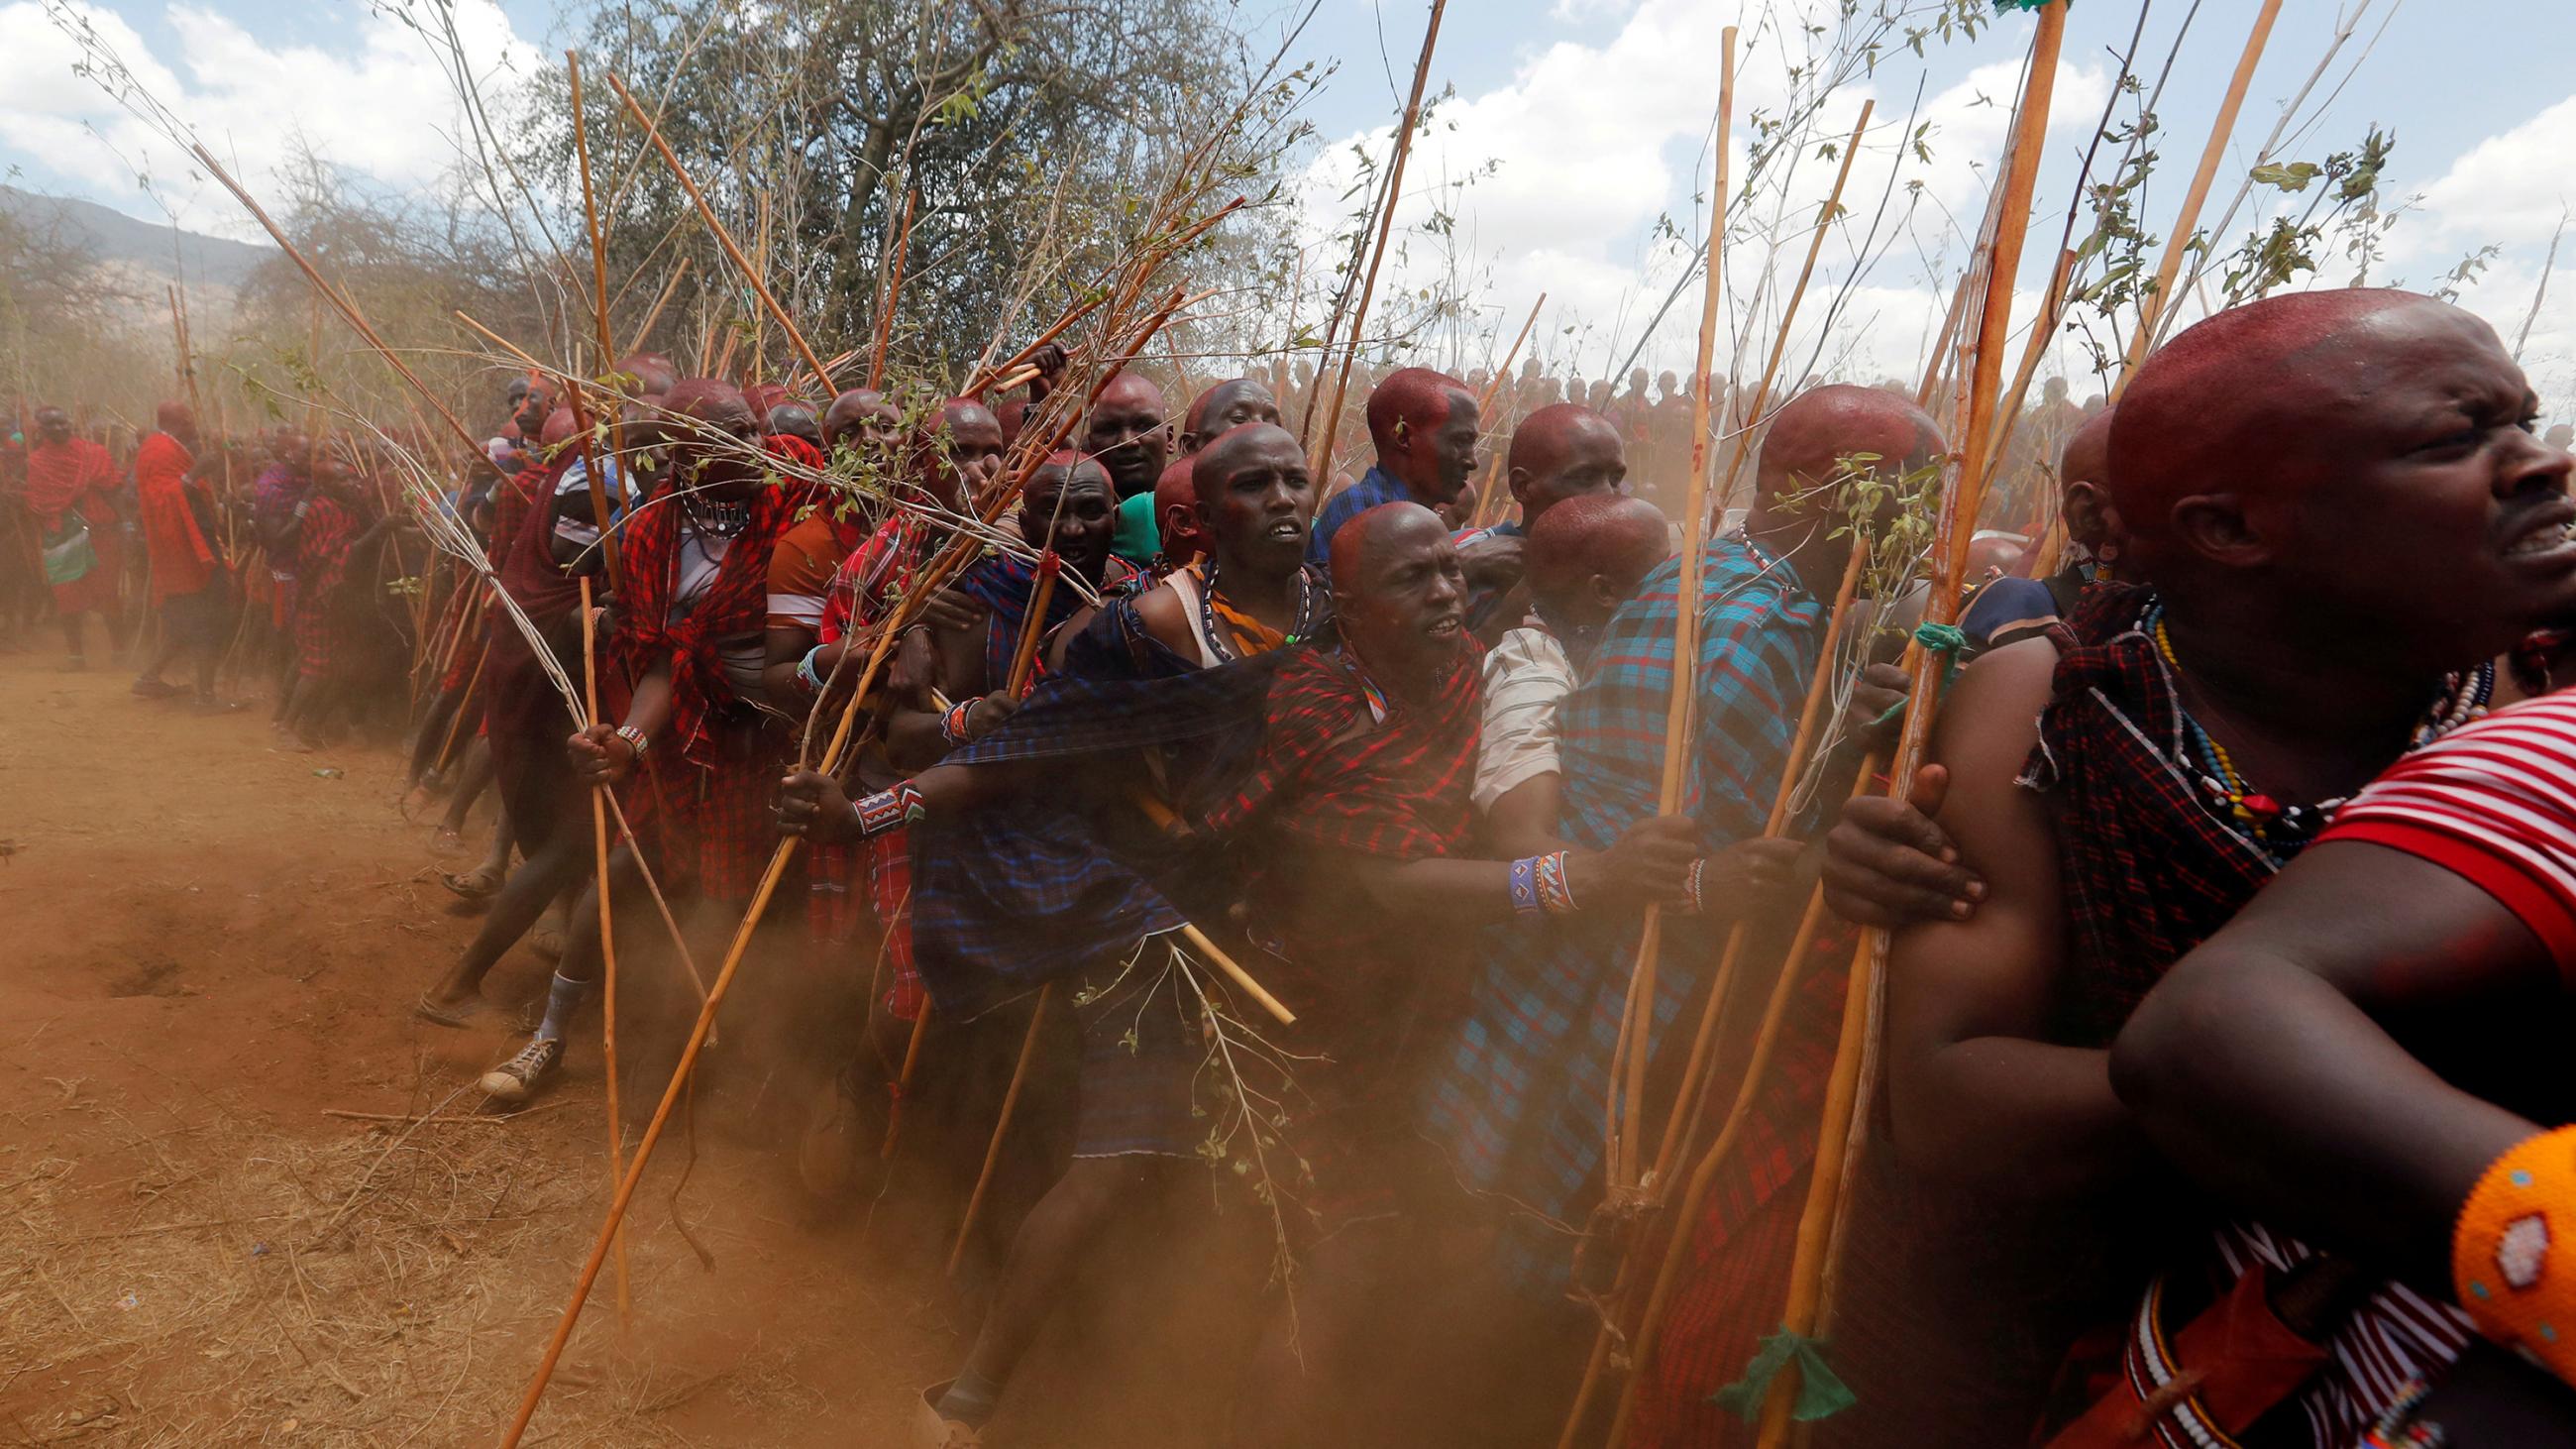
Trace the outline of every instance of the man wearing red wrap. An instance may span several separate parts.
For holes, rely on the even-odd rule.
[[[85,613],[99,613],[109,632],[115,653],[121,659],[130,640],[119,607],[122,523],[116,505],[117,471],[109,452],[98,443],[76,436],[68,417],[60,408],[46,407],[36,412],[37,438],[27,455],[27,505],[38,528],[46,572],[67,646],[66,669],[86,668],[81,619]]]
[[[176,402],[163,402],[157,410],[158,430],[144,438],[136,453],[135,470],[142,537],[149,555],[152,603],[162,613],[163,637],[158,650],[133,686],[137,696],[165,697],[178,691],[161,679],[162,671],[182,656],[191,656],[195,671],[195,704],[206,711],[219,707],[214,685],[231,609],[228,570],[211,542],[217,533],[212,501],[202,486],[191,486],[197,425],[187,406]]]
[[[734,905],[749,899],[777,839],[767,801],[795,741],[759,711],[768,562],[787,517],[785,492],[764,483],[758,422],[739,389],[721,381],[689,378],[675,385],[659,405],[668,433],[668,485],[622,526],[620,594],[602,668],[634,683],[620,722],[601,720],[571,738],[566,748],[585,783],[621,788],[621,805],[668,887]],[[502,1101],[524,1101],[560,1063],[571,1011],[587,993],[601,958],[596,899],[588,894],[572,913],[572,929],[539,1026],[524,1050],[482,1078],[483,1089]],[[611,854],[612,900],[635,913],[634,939],[647,939],[653,912],[629,844]]]

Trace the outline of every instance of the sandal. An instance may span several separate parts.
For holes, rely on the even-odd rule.
[[[462,873],[439,872],[438,878],[442,885],[456,895],[466,900],[484,900],[498,893],[502,883],[501,873],[482,864]]]

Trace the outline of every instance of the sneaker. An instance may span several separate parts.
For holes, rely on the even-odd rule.
[[[564,1051],[561,1040],[541,1037],[533,1039],[512,1058],[484,1074],[478,1085],[491,1099],[507,1104],[520,1104],[530,1099],[541,1082],[559,1067]]]
[[[942,1416],[937,1405],[953,1381],[936,1384],[923,1391],[916,1405],[913,1440],[918,1449],[983,1449],[979,1429],[962,1421]]]

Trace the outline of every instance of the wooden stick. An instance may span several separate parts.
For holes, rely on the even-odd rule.
[[[1943,501],[1935,543],[1943,564],[1927,605],[1928,623],[1954,624],[1977,503],[1976,485],[1984,470],[2009,323],[2013,285],[2019,268],[2065,23],[2066,0],[2050,0],[2039,13],[2027,80],[2005,182],[2004,209],[1997,229],[1971,375],[1964,441],[1967,452]],[[1852,1123],[1861,1098],[1864,1059],[1873,1056],[1867,1032],[1877,1016],[1890,935],[1875,928],[1864,933],[1847,985],[1842,1030],[1826,1095],[1807,1200],[1799,1223],[1783,1329],[1802,1338],[1812,1333],[1819,1313],[1832,1223],[1842,1212]],[[1901,798],[1924,753],[1939,688],[1950,663],[1943,650],[1917,650],[1904,727],[1890,775],[1890,794]],[[1794,1363],[1774,1379],[1764,1405],[1757,1449],[1776,1449],[1787,1437],[1798,1374]]]
[[[2554,266],[2555,257],[2567,225],[2568,209],[2562,204],[2562,218],[2554,231],[2531,306],[2519,331],[2511,354],[2517,364],[2543,303]],[[193,389],[193,368],[189,375]]]
[[[970,375],[962,396],[977,396],[998,385],[992,380],[1024,365],[1049,343],[1053,342],[1075,323],[1107,300],[1107,292],[1101,292],[1092,296],[1067,313],[1032,342],[1004,362]]]
[[[320,299],[329,303],[342,317],[454,432],[472,453],[481,454],[482,445],[399,356],[379,337],[351,303],[328,284],[247,191],[239,185],[201,143],[192,145],[192,154],[239,200],[299,269]]]
[[[1495,398],[1508,381],[1511,368],[1549,294],[1543,291],[1537,298],[1523,324],[1479,398],[1478,408],[1480,425],[1488,424]],[[1499,516],[1507,490],[1503,485],[1507,474],[1506,459],[1499,449],[1489,463],[1488,476],[1471,519],[1473,526],[1485,526]]]
[[[2262,0],[2251,31],[2240,57],[2174,224],[2168,233],[2153,285],[2141,298],[2139,320],[2111,394],[2115,402],[2148,350],[2177,279],[2196,226],[2198,216],[2219,167],[2252,78],[2281,7],[2281,0]]]
[[[918,193],[917,188],[907,187],[905,210],[891,252],[888,275],[878,303],[878,314],[867,385],[871,390],[882,387],[890,341],[892,319],[903,280]]]
[[[1010,697],[1015,700],[1025,696],[1035,664],[1035,653],[1044,629],[1044,622],[1061,570],[1061,561],[1050,546],[1043,551],[1037,570],[1037,578],[1030,604],[1017,641],[1006,689]]]
[[[979,1175],[967,1204],[945,1268],[951,1278],[956,1274],[996,1170],[1003,1143],[1037,1047],[1040,1029],[1052,994],[1052,982],[1041,989],[991,1135]]]
[[[487,636],[461,694],[458,707],[453,713],[433,769],[444,771],[451,759],[463,718],[467,713],[489,657],[490,643]]]
[[[1298,1018],[1194,924],[1185,920],[1180,928],[1186,940],[1282,1025],[1293,1025]]]
[[[1754,435],[1754,423],[1763,416],[1777,372],[1788,345],[1794,321],[1831,224],[1840,211],[1840,201],[1859,146],[1874,109],[1874,99],[1865,99],[1858,119],[1843,151],[1837,177],[1822,209],[1802,269],[1785,304],[1775,340],[1753,394],[1743,409],[1718,495],[1720,508],[1731,504],[1735,478],[1740,472]]]
[[[1692,457],[1678,585],[1672,692],[1669,701],[1657,814],[1672,815],[1680,806],[1688,758],[1688,719],[1694,688],[1700,571],[1707,530],[1708,441],[1714,400],[1713,358],[1724,303],[1722,243],[1729,190],[1731,123],[1737,28],[1729,25],[1722,31],[1719,118],[1705,287],[1692,389]],[[1615,1194],[1635,1188],[1641,1136],[1647,1044],[1656,989],[1662,913],[1651,905],[1647,906],[1614,1063],[1625,1060],[1625,1086],[1613,1073],[1610,1098],[1625,1105],[1616,1115],[1606,1160],[1608,1188]]]
[[[635,335],[638,348],[647,345],[652,331],[689,267],[690,259],[682,255],[678,260],[674,270]]]
[[[1318,487],[1329,487],[1335,434],[1378,273],[1394,227],[1394,216],[1401,198],[1401,187],[1446,0],[1432,0],[1429,20],[1408,99],[1395,138],[1386,198],[1373,244],[1371,258],[1355,305],[1333,389],[1332,402],[1316,439],[1312,473]]]
[[[515,1449],[540,1404],[661,1135],[705,1045],[723,1001],[796,849],[797,837],[788,837],[779,844],[753,895],[661,1097],[629,1163],[626,1172],[511,1424],[505,1430],[501,1449]],[[823,754],[820,767],[827,773],[837,769],[854,730],[861,706],[906,625],[955,571],[981,552],[981,541],[970,534],[958,537],[927,566],[880,631]],[[1007,508],[1039,464],[1070,433],[1082,410],[1069,410],[1046,435],[1025,434],[1022,441],[1031,445],[1017,474],[982,508],[981,520],[989,525]],[[1146,323],[1135,345],[1140,348],[1167,322],[1184,295],[1175,290]],[[1095,399],[1114,372],[1105,369],[1085,403]]]
[[[685,190],[722,249],[772,317],[777,322],[814,373],[826,397],[833,395],[835,388],[830,372],[776,299],[757,270],[746,259],[667,142],[613,70],[606,78]]]
[[[623,1151],[616,1028],[617,971],[610,892],[608,825],[603,786],[595,786],[591,793],[597,908],[603,969],[603,1054],[612,1187],[623,1177]],[[579,578],[585,700],[588,718],[595,723],[599,717],[594,616],[590,578]],[[617,1302],[621,1327],[627,1326],[632,1311],[628,1289],[629,1265],[622,1223],[617,1236]]]
[[[571,114],[586,224],[592,253],[594,293],[594,315],[599,373],[604,376],[614,365],[616,356],[610,322],[604,232],[594,195],[582,103],[582,92],[577,53],[566,50]],[[584,435],[585,473],[594,523],[600,535],[605,576],[613,588],[620,576],[616,540],[611,527],[603,480],[588,443],[588,428],[581,414],[580,389],[571,389],[572,405]],[[621,418],[612,410],[610,421],[613,456],[623,460],[625,453]],[[590,706],[596,719],[595,698]]]
[[[894,1154],[899,1130],[901,1105],[914,1077],[933,1009],[931,1000],[925,995],[912,1026],[903,1061],[892,1089],[886,1133],[881,1145],[880,1160],[890,1160]]]

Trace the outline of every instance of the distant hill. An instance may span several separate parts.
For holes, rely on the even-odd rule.
[[[0,184],[0,211],[39,230],[49,230],[66,242],[82,245],[104,264],[136,268],[167,279],[175,274],[172,228],[147,222],[99,204],[79,199],[41,195]],[[184,231],[177,233],[177,257],[184,263],[189,283],[236,290],[272,252],[270,248]]]

